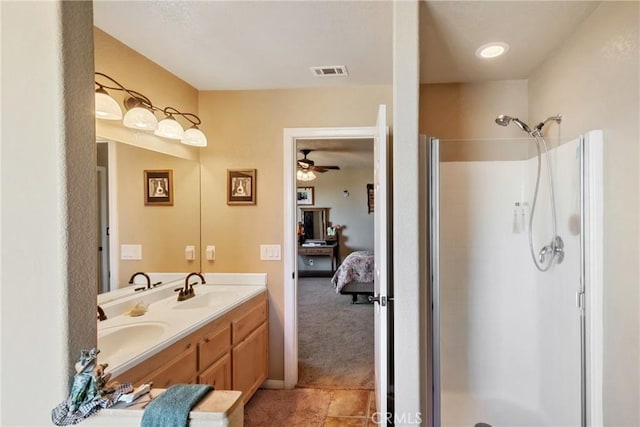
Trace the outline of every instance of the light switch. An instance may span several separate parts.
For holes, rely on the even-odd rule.
[[[273,261],[281,259],[281,245],[260,245],[260,260],[268,260]]]
[[[206,246],[206,252],[205,250],[206,255],[206,259],[209,261],[214,261],[215,259],[215,246],[211,245],[207,245],[209,246]]]
[[[142,260],[142,249],[141,245],[137,244],[122,244],[120,250],[121,260]]]
[[[195,260],[195,246],[191,245],[187,245],[185,248],[185,259],[190,261]]]

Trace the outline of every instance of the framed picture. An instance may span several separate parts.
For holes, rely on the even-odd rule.
[[[145,203],[145,205],[164,205],[173,206],[173,185],[172,170],[144,170]]]
[[[375,203],[374,202],[374,185],[372,184],[367,184],[367,195],[368,213],[370,214],[374,212]]]
[[[314,187],[313,186],[309,187],[297,187],[297,205],[302,206],[310,206],[314,205]]]
[[[256,205],[256,169],[243,169],[241,170],[227,170],[228,175],[227,184],[227,205]]]

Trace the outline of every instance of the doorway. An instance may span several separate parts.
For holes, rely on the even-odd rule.
[[[319,139],[297,139],[296,148],[298,160],[296,166],[297,190],[297,247],[296,274],[298,342],[298,387],[352,390],[374,390],[374,308],[367,298],[373,290],[374,213],[367,209],[367,186],[372,185],[374,177],[373,138]],[[355,262],[360,260],[365,262],[357,281],[366,283],[355,283]],[[356,284],[364,289],[355,289]],[[364,291],[358,295],[353,291]]]
[[[378,413],[387,413],[387,408],[392,408],[388,402],[393,400],[392,370],[388,367],[393,364],[393,338],[390,332],[390,325],[393,321],[391,313],[392,285],[390,278],[391,251],[389,206],[391,206],[388,189],[391,185],[389,169],[389,130],[386,124],[386,105],[379,105],[375,127],[341,128],[292,128],[284,129],[283,147],[284,159],[283,171],[284,175],[284,245],[284,309],[284,388],[294,388],[298,380],[298,324],[296,279],[298,275],[296,263],[297,259],[296,215],[297,187],[294,170],[297,161],[296,146],[298,140],[313,139],[355,139],[370,138],[374,140],[374,180],[373,184],[375,201],[374,228],[374,252],[375,256],[374,273],[374,336],[375,400]]]
[[[342,128],[290,128],[284,130],[284,171],[285,195],[284,252],[285,284],[285,371],[284,388],[292,388],[298,383],[298,335],[297,288],[298,269],[297,262],[297,236],[296,232],[297,218],[297,183],[295,177],[295,167],[297,160],[297,150],[298,142],[313,140],[329,140],[333,139],[352,140],[373,139],[375,132],[375,127],[356,127]]]

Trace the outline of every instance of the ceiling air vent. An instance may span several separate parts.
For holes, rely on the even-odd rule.
[[[320,66],[316,67],[310,67],[312,74],[317,77],[345,76],[347,76],[348,72],[345,66]]]

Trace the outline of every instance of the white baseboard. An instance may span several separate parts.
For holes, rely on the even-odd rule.
[[[261,388],[268,389],[284,389],[284,381],[282,380],[278,380],[268,379],[262,384]]]

